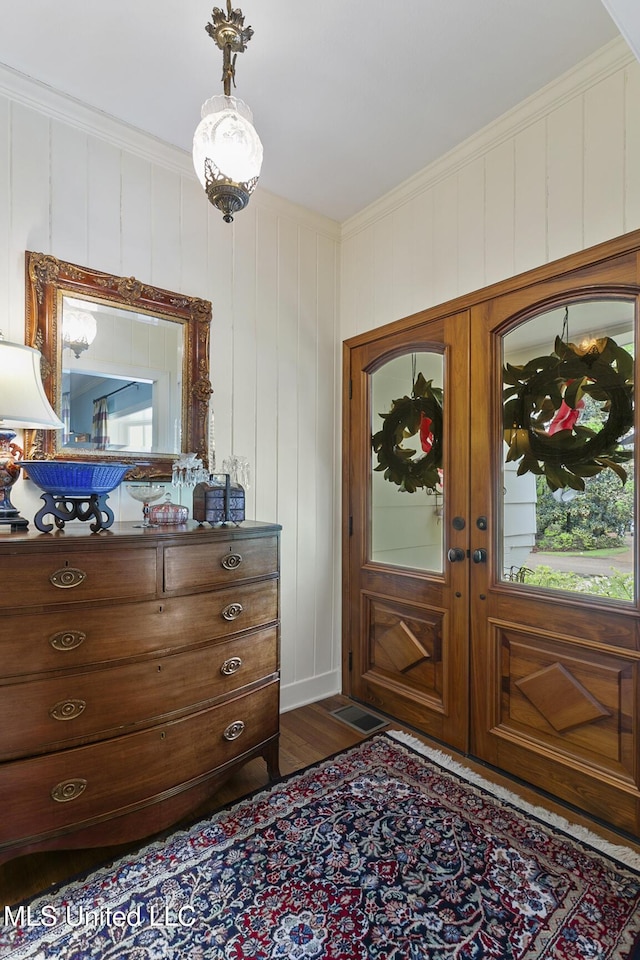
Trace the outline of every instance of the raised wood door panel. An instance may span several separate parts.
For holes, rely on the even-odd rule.
[[[620,298],[636,309],[640,278],[636,254],[630,254],[596,265],[591,272],[583,268],[479,304],[471,309],[472,403],[471,414],[471,460],[481,474],[493,477],[490,494],[471,483],[471,516],[487,515],[487,529],[472,542],[486,549],[488,563],[471,566],[470,608],[472,700],[471,750],[474,755],[632,832],[640,832],[640,619],[637,599],[616,600],[509,582],[505,577],[502,529],[506,509],[503,504],[502,338],[527,320],[563,304]],[[487,376],[493,387],[486,389]]]
[[[372,342],[350,352],[351,395],[345,434],[347,450],[345,461],[349,475],[347,508],[351,532],[344,557],[350,571],[347,609],[351,667],[349,673],[350,695],[465,750],[468,736],[468,669],[467,628],[468,576],[465,562],[449,562],[446,552],[457,548],[465,558],[468,547],[466,474],[468,463],[467,427],[469,393],[465,390],[458,392],[451,389],[452,382],[468,382],[468,320],[464,311],[423,326],[418,337],[414,331],[401,332],[390,341]],[[399,379],[396,396],[411,392],[410,362],[413,355],[428,363],[431,356],[439,358],[445,394],[443,460],[443,499],[440,544],[432,548],[437,554],[431,569],[421,568],[411,553],[396,563],[393,550],[380,550],[374,530],[371,477],[372,459],[371,436],[375,417],[386,410],[373,409],[372,378],[392,360],[402,361],[407,380]],[[396,489],[390,493],[397,530],[412,520],[401,517],[403,507],[411,496]]]

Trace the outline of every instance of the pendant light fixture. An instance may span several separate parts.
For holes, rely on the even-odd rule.
[[[252,113],[247,104],[231,95],[231,83],[235,88],[235,66],[237,54],[244,51],[253,33],[252,27],[244,27],[244,17],[240,9],[232,9],[231,0],[227,0],[227,15],[217,7],[213,7],[212,22],[206,25],[206,30],[223,54],[223,95],[214,95],[202,105],[202,119],[195,132],[193,144],[193,160],[196,173],[211,203],[222,212],[224,221],[228,223],[233,221],[234,214],[245,207],[257,183],[261,168],[263,152],[262,144],[254,127]]]
[[[62,332],[62,349],[69,348],[77,359],[93,342],[97,333],[97,324],[95,316],[90,311],[71,308],[65,304],[63,311]]]

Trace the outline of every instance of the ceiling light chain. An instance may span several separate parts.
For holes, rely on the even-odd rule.
[[[202,119],[194,135],[193,156],[196,173],[211,203],[222,212],[225,222],[232,222],[234,214],[246,206],[258,180],[262,161],[262,145],[253,125],[252,111],[243,101],[231,96],[231,85],[235,86],[235,69],[237,54],[244,51],[253,34],[252,28],[244,25],[244,16],[240,9],[232,9],[231,0],[227,0],[227,15],[217,7],[213,7],[212,22],[206,25],[206,30],[223,54],[223,96],[214,96],[202,106]]]

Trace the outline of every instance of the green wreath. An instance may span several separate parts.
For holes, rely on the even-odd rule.
[[[379,415],[385,422],[381,430],[372,436],[372,446],[377,455],[378,466],[374,469],[379,472],[384,471],[384,478],[398,485],[400,490],[412,493],[419,488],[435,489],[440,482],[439,470],[442,465],[442,389],[432,387],[432,381],[427,381],[420,372],[415,381],[411,397],[406,396],[392,401],[391,411]],[[424,455],[415,459],[416,450],[402,447],[403,440],[419,433],[425,417],[429,419],[430,447]]]
[[[586,351],[557,337],[552,355],[535,358],[522,366],[505,365],[503,369],[504,434],[504,438],[509,447],[507,461],[521,461],[517,473],[544,475],[551,490],[567,487],[584,491],[584,478],[594,476],[606,468],[612,469],[625,483],[628,475],[621,464],[631,459],[633,454],[620,448],[620,441],[633,426],[633,358],[609,337],[596,340]],[[582,399],[585,395],[603,404],[602,410],[607,413],[607,419],[598,431],[577,423]]]

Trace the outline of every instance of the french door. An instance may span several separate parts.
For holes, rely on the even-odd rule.
[[[345,343],[345,400],[344,690],[353,697],[630,832],[640,833],[640,622],[637,581],[634,415],[632,398],[637,339],[640,237],[636,234],[356,338]]]

